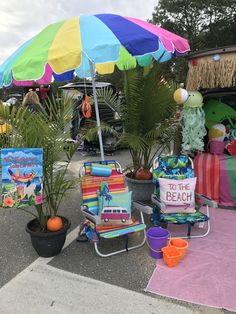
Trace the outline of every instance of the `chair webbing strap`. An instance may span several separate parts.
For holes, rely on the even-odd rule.
[[[146,225],[144,224],[138,224],[134,226],[128,226],[120,229],[112,230],[104,232],[99,233],[99,236],[102,238],[107,238],[105,239],[118,237],[120,236],[135,232],[139,232],[145,229],[146,227]]]

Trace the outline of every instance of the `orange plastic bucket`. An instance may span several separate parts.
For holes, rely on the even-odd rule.
[[[163,253],[163,259],[166,264],[168,267],[172,267],[176,266],[179,262],[181,258],[181,254],[180,253],[176,248],[177,247],[169,246],[168,247],[164,247],[161,249]]]
[[[180,238],[171,238],[169,242],[169,246],[174,247],[178,250],[181,255],[181,259],[183,259],[186,253],[188,246],[188,241],[185,240]]]

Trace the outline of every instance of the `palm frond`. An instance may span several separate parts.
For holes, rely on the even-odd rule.
[[[105,123],[101,123],[100,127],[96,126],[87,130],[84,136],[85,139],[89,141],[91,141],[98,137],[98,130],[100,129],[102,133],[102,135],[108,133],[114,135],[116,137],[120,136],[119,135],[112,127]]]
[[[9,125],[4,134],[4,140],[1,147],[43,148],[43,192],[45,199],[44,206],[35,206],[42,226],[45,224],[45,216],[50,215],[55,215],[66,192],[74,187],[78,180],[66,178],[66,173],[70,162],[76,149],[73,145],[67,147],[67,151],[64,150],[65,143],[69,136],[70,128],[70,118],[72,115],[74,103],[72,98],[62,96],[61,98],[54,96],[51,100],[47,101],[45,108],[36,113],[29,112],[26,107],[20,107],[17,111],[13,108],[11,111],[7,106],[0,105],[0,119]],[[63,166],[57,171],[55,165],[62,159],[66,160]]]

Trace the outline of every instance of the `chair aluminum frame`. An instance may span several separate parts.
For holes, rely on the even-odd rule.
[[[214,201],[204,196],[197,193],[195,193],[195,196],[200,199],[201,199],[201,204],[202,206],[206,206],[206,215],[209,219],[207,221],[199,222],[195,222],[198,223],[207,223],[207,230],[203,234],[197,235],[191,235],[191,230],[192,224],[190,223],[185,223],[188,225],[188,229],[187,236],[185,235],[180,235],[181,238],[187,238],[185,239],[196,238],[200,238],[204,237],[208,235],[210,231],[210,215],[209,206],[215,208],[217,208],[217,203]],[[162,209],[163,203],[162,203],[157,199],[155,195],[152,195],[152,201],[158,208]]]
[[[207,227],[206,231],[202,234],[198,235],[191,235],[191,230],[192,224],[190,223],[185,223],[189,226],[188,227],[187,235],[177,235],[183,238],[187,239],[194,238],[199,238],[206,237],[209,233],[211,228],[210,221],[210,212],[209,207],[217,208],[218,207],[216,202],[203,195],[196,193],[195,192],[195,196],[199,199],[200,199],[202,203],[201,204],[202,206],[206,206],[206,214],[209,219],[207,221],[199,222],[195,222],[198,223],[207,223]],[[133,204],[135,208],[136,208],[143,211],[144,212],[149,215],[153,215],[153,207],[150,206],[142,202],[137,201]],[[152,194],[151,201],[152,199],[152,203],[156,205],[160,210],[160,211],[164,209],[165,208],[165,204],[160,201],[155,194]],[[159,164],[159,160],[160,156],[154,159],[153,164],[153,169],[156,169]],[[188,156],[187,156],[191,164],[191,167],[194,168],[193,160]]]
[[[133,246],[128,247],[128,237],[130,233],[128,233],[124,235],[126,238],[126,244],[124,249],[105,254],[101,252],[98,246],[98,242],[97,241],[93,242],[95,250],[98,255],[102,257],[107,257],[118,254],[123,252],[127,252],[134,249],[141,247],[145,244],[146,240],[146,231],[145,229],[141,231],[139,231],[143,233],[143,237],[142,238],[141,243],[138,244]],[[82,213],[85,219],[90,221],[91,222],[95,225],[95,231],[96,229],[96,225],[99,225],[101,222],[101,220],[99,216],[98,215],[94,215],[88,212],[86,206],[82,205],[81,208]],[[140,222],[143,224],[145,224],[142,210],[139,210],[140,218]],[[79,230],[79,234],[83,231],[81,230],[83,229]],[[99,238],[99,233],[97,233],[98,235]]]
[[[146,231],[144,228],[143,230],[136,232],[139,233],[143,233],[143,235],[142,239],[140,243],[129,247],[128,244],[128,235],[134,232],[129,232],[129,233],[122,235],[126,237],[126,241],[125,248],[121,250],[111,252],[106,254],[101,252],[99,248],[98,243],[100,240],[99,236],[99,232],[96,232],[98,236],[99,240],[93,242],[96,253],[101,257],[107,257],[115,255],[123,252],[127,252],[134,249],[142,247],[145,244],[146,240]],[[96,225],[102,224],[101,223],[101,217],[89,211],[88,207],[82,204],[81,206],[81,210],[84,217],[87,220],[95,225],[95,232],[96,230]],[[142,209],[139,209],[140,219],[141,224],[145,224],[144,220],[143,211]],[[85,174],[85,170],[83,165],[80,169],[80,177],[83,177]],[[120,164],[116,161],[117,169],[118,172],[122,173],[122,169]],[[78,238],[83,230],[81,229],[80,228]]]

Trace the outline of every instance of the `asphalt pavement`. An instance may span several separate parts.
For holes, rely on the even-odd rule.
[[[25,231],[25,227],[31,216],[21,210],[9,209],[1,209],[0,214],[0,310],[0,314],[17,313],[42,313],[46,310],[50,313],[106,313],[135,313],[217,313],[228,313],[227,311],[200,306],[159,296],[149,294],[144,291],[155,267],[155,261],[149,256],[148,249],[146,245],[139,249],[107,258],[102,258],[97,255],[91,243],[80,243],[76,241],[78,225],[82,218],[80,210],[81,198],[80,188],[79,187],[66,198],[61,207],[60,214],[69,218],[72,223],[67,240],[66,246],[59,256],[49,259],[39,258],[32,247],[29,236]],[[85,156],[77,151],[69,168],[69,175],[78,176],[80,166],[85,160],[95,161],[100,159],[99,155],[93,156]],[[120,150],[115,152],[114,156],[106,156],[106,159],[116,159],[124,168],[130,164],[130,156],[126,150]],[[103,243],[105,249],[118,247],[123,244],[121,240],[117,241],[110,240]],[[137,235],[130,241],[138,241]],[[145,217],[148,225],[150,217]]]

